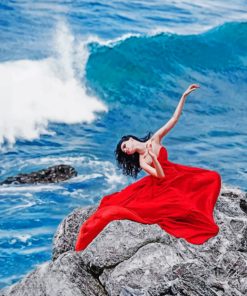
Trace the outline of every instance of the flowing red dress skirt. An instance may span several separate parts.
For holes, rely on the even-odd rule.
[[[166,147],[162,146],[159,152],[158,159],[162,167],[165,174],[165,178],[158,178],[150,175],[146,176],[122,189],[122,190],[103,197],[96,211],[84,222],[80,228],[75,246],[75,251],[80,251],[85,249],[92,241],[104,228],[110,221],[126,219],[145,224],[157,224],[164,230],[171,235],[178,238],[183,238],[188,242],[194,244],[202,244],[212,237],[216,236],[219,231],[219,226],[215,223],[213,213],[215,204],[219,195],[221,188],[221,177],[218,172],[211,170],[183,165],[174,163],[168,160],[168,155]]]

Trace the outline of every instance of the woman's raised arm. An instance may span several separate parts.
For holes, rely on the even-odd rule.
[[[186,98],[190,93],[200,87],[196,84],[193,84],[188,87],[188,88],[183,94],[172,117],[167,121],[167,123],[158,130],[156,131],[152,137],[153,138],[157,141],[156,142],[160,143],[163,137],[174,127],[178,120],[181,114],[184,104]]]

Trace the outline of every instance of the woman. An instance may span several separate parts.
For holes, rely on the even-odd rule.
[[[198,88],[198,85],[192,84],[183,94],[177,107],[171,119],[151,136],[150,133],[144,138],[140,139],[132,135],[123,136],[117,145],[115,152],[118,165],[123,170],[123,174],[130,175],[135,178],[142,169],[148,173],[148,175],[122,189],[122,190],[103,197],[98,208],[83,224],[80,229],[75,246],[75,251],[79,251],[84,250],[87,246],[100,232],[108,223],[114,220],[126,219],[146,224],[157,224],[168,233],[173,236],[179,238],[183,238],[193,244],[202,244],[212,237],[216,236],[219,232],[219,228],[214,220],[213,213],[214,207],[221,189],[221,177],[218,172],[211,170],[183,165],[174,163],[168,160],[168,153],[165,147],[161,145],[162,138],[174,127],[181,114],[185,100],[190,93]]]

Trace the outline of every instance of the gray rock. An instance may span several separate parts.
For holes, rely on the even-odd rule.
[[[71,251],[61,255],[55,262],[46,262],[42,264],[16,284],[6,289],[0,295],[31,296],[49,296],[47,295],[56,296],[103,296],[107,295],[103,287],[98,280],[85,270],[80,254]]]
[[[0,185],[9,184],[27,184],[48,183],[56,183],[58,182],[67,180],[78,175],[75,169],[69,165],[65,165],[61,164],[61,165],[52,166],[46,169],[43,169],[36,172],[32,172],[27,174],[19,174],[16,176],[9,177],[0,183]]]
[[[52,262],[44,263],[18,283],[2,291],[2,295],[54,296],[58,295],[71,296],[75,295],[148,296],[165,295],[214,296],[247,295],[247,215],[243,205],[246,200],[245,194],[238,189],[223,187],[217,201],[214,213],[215,220],[221,229],[217,236],[210,239],[202,245],[194,245],[187,242],[183,239],[178,239],[168,234],[157,225],[143,224],[128,220],[117,220],[110,222],[94,240],[81,252],[74,252],[74,246],[80,226],[97,209],[97,205],[76,209],[61,222],[54,236],[53,243]]]

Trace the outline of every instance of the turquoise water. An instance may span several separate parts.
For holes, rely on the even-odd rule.
[[[196,5],[191,2],[137,1],[126,3],[119,1],[5,1],[0,3],[0,88],[1,92],[0,129],[0,164],[1,180],[21,172],[26,173],[60,163],[72,165],[79,172],[77,177],[62,183],[46,185],[0,186],[0,239],[1,257],[0,288],[13,284],[37,266],[51,258],[52,239],[58,225],[67,214],[77,207],[98,203],[102,196],[118,190],[135,180],[122,175],[116,166],[113,152],[116,144],[122,135],[130,133],[141,137],[161,127],[172,115],[184,90],[192,83],[199,83],[201,88],[188,97],[178,123],[163,140],[163,145],[167,148],[169,161],[216,170],[222,175],[223,184],[246,190],[246,158],[247,154],[246,107],[247,26],[244,1],[234,1],[234,5],[223,1],[198,1]],[[146,176],[143,172],[137,177]]]

